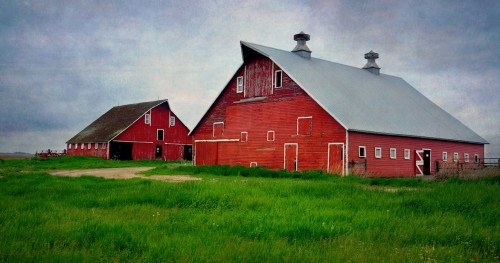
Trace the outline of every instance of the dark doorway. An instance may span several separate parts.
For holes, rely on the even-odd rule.
[[[431,174],[430,170],[431,166],[431,151],[429,150],[424,150],[423,155],[423,174],[425,175],[429,175]]]
[[[156,159],[161,159],[162,157],[162,145],[156,145],[155,156]]]
[[[184,154],[183,159],[186,160],[191,161],[192,159],[192,145],[185,145],[184,148]]]
[[[132,160],[132,143],[116,142],[111,142],[110,145],[110,159],[119,160]]]

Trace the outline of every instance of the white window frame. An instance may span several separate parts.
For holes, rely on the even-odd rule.
[[[267,131],[267,141],[275,141],[275,131]],[[271,139],[270,136],[270,135],[272,135]]]
[[[71,143],[69,144],[68,145],[68,149],[71,149],[72,145]]]
[[[238,76],[240,77],[237,77],[236,89],[236,93],[242,93],[244,89],[244,87],[243,76]]]
[[[169,121],[169,127],[171,127],[175,126],[176,120],[175,116],[170,116]]]
[[[74,149],[77,150],[79,145],[77,144],[79,143],[75,143],[75,145]]]
[[[94,146],[94,149],[98,149],[99,143],[96,142]]]
[[[469,154],[468,153],[464,153],[464,162],[467,162],[468,164],[469,160]]]
[[[213,137],[217,137],[215,135],[215,126],[218,124],[222,124],[222,134],[221,136],[225,135],[224,134],[224,130],[225,126],[224,122],[214,122],[213,125]]]
[[[411,159],[411,150],[409,149],[404,149],[404,159],[409,160]]]
[[[390,148],[390,159],[397,159],[397,149],[395,148]]]
[[[312,116],[305,116],[303,117],[297,117],[297,125],[296,129],[297,127],[296,133],[297,131],[297,135],[308,136],[312,136],[313,123],[312,122]],[[299,134],[299,119],[311,119],[310,124],[309,134],[305,135],[307,134]]]
[[[475,163],[479,163],[480,162],[479,155],[478,154],[474,154],[474,161]]]
[[[107,145],[107,143],[103,143],[102,145],[102,149],[106,149]]]
[[[240,142],[248,142],[248,132],[241,132],[240,135]],[[244,135],[246,135],[245,137],[244,139]]]
[[[157,129],[157,138],[156,136],[157,141],[164,141],[165,139],[165,133],[164,129]],[[164,138],[160,139],[159,138],[159,131],[162,131],[162,137]]]
[[[88,143],[87,145],[87,149],[91,149],[92,147],[92,143]]]
[[[362,158],[366,158],[366,146],[359,146],[358,149],[358,157]],[[361,154],[361,149],[363,149],[363,154]]]
[[[459,161],[459,156],[458,152],[454,152],[454,161],[457,162]]]
[[[144,123],[149,125],[151,122],[151,115],[148,113],[147,113],[143,116],[145,116],[144,121]]]
[[[84,143],[79,144],[81,145],[80,148],[80,149],[84,149],[85,147]]]
[[[379,159],[382,158],[382,148],[380,147],[375,147],[375,158]],[[377,153],[378,150],[378,155]]]
[[[283,74],[282,70],[276,70],[275,73],[274,84],[275,88],[281,88],[283,85]],[[278,72],[280,76],[279,80],[280,80],[279,86],[277,85],[278,83],[277,84],[278,78]]]
[[[250,166],[248,167],[257,167],[258,165],[258,163],[256,162],[250,162]]]
[[[448,156],[447,152],[442,152],[442,161],[446,161],[449,159],[447,158]]]

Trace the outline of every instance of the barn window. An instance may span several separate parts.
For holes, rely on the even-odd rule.
[[[145,118],[144,121],[145,119],[145,124],[150,124],[150,114],[145,114]]]
[[[164,140],[164,130],[162,129],[157,129],[157,140],[161,141]]]
[[[275,88],[281,88],[282,86],[282,72],[281,70],[277,70],[276,72],[275,70]]]
[[[236,92],[238,93],[242,93],[243,91],[243,77],[241,76],[239,77],[237,77],[237,85]]]
[[[480,155],[476,154],[474,156],[474,161],[475,163],[479,163],[480,161],[479,156]]]
[[[102,144],[102,149],[106,149],[107,144],[105,143]]]
[[[72,144],[68,144],[68,149],[71,149]]]
[[[312,117],[310,116],[308,117],[298,117],[297,120],[297,135],[308,135],[310,136],[312,132]]]
[[[447,152],[443,152],[442,155],[442,159],[443,161],[447,161]]]
[[[364,146],[359,146],[358,149],[359,157],[364,158],[366,157],[366,147]]]
[[[454,160],[455,162],[459,161],[459,155],[456,151],[454,154]]]
[[[93,148],[98,149],[98,147],[99,143],[95,143],[95,147]]]
[[[170,124],[169,125],[170,127],[175,126],[175,120],[176,122],[175,116],[170,116]]]
[[[258,165],[258,163],[256,162],[250,162],[250,167],[257,167]]]
[[[397,157],[396,152],[396,148],[390,148],[390,158],[392,159],[396,159]]]
[[[464,153],[464,162],[469,162],[469,154],[468,153]]]
[[[409,160],[410,158],[410,149],[405,149],[404,152],[404,159],[405,159]]]
[[[84,149],[84,143],[81,143],[81,147],[79,148]]]
[[[375,147],[375,158],[381,158],[382,156],[382,151],[381,147]]]
[[[267,131],[267,141],[275,141],[275,131]]]
[[[78,143],[75,143],[75,147],[74,148],[75,150],[78,149]]]
[[[217,122],[213,123],[213,137],[223,137],[224,133],[224,122]]]
[[[240,139],[241,142],[247,142],[248,140],[248,132],[241,132]]]
[[[87,149],[91,149],[91,143],[88,143],[87,145]]]

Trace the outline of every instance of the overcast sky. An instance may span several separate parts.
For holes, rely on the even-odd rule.
[[[61,1],[0,0],[0,152],[22,151],[31,153],[49,148],[63,150],[65,142],[113,106],[168,98],[173,110],[191,130],[242,62],[239,40],[246,41],[286,50],[294,49],[293,35],[301,31],[312,35],[308,45],[312,52],[311,56],[361,68],[365,64],[364,53],[373,50],[381,55],[377,62],[383,73],[401,77],[422,93],[479,134],[491,143],[487,148],[487,155],[500,157],[500,1],[336,1],[332,0],[240,1],[211,0],[201,1],[178,0],[168,1]]]

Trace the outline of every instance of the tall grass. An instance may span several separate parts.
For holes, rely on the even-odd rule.
[[[33,165],[30,160],[12,165],[8,159],[0,168],[5,176],[0,179],[0,261],[12,262],[47,261],[84,261],[91,262],[128,261],[159,262],[172,261],[195,262],[227,262],[252,261],[275,262],[433,262],[499,261],[500,234],[498,220],[500,212],[499,176],[473,181],[460,180],[434,181],[342,177],[320,174],[321,179],[283,178],[244,176],[240,173],[228,173],[224,176],[213,175],[210,170],[195,173],[204,180],[180,183],[169,183],[142,179],[112,180],[93,177],[68,178],[51,176],[45,170],[57,168],[56,159]],[[186,165],[178,163],[160,163],[154,173],[179,173]],[[72,164],[61,164],[66,169],[92,166],[84,160],[68,159]],[[95,166],[130,165],[126,162],[96,161]]]

